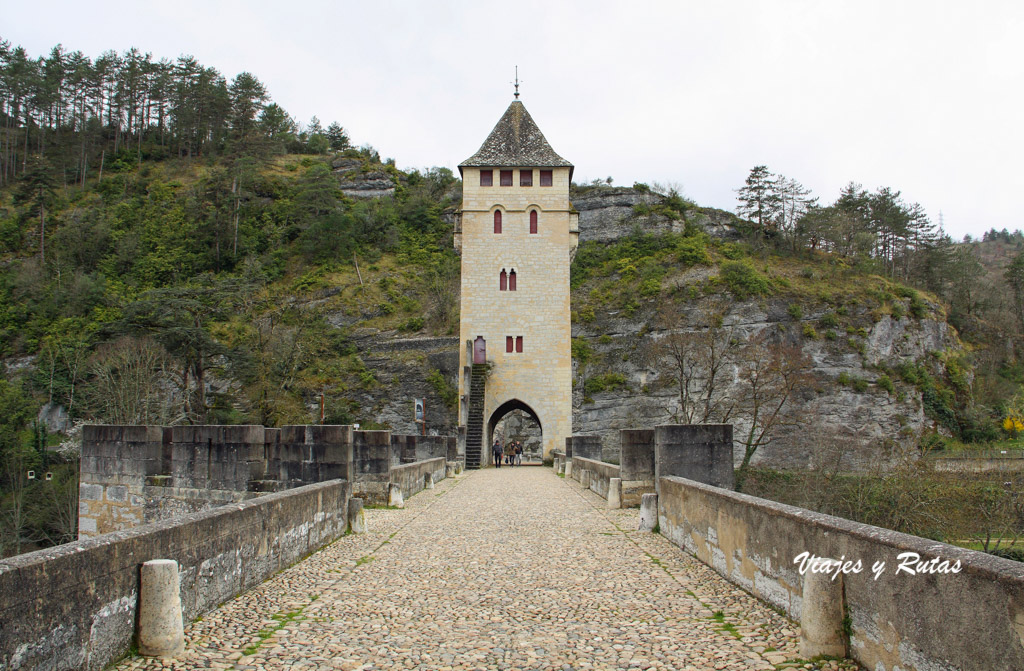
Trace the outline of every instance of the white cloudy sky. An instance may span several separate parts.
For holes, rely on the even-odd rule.
[[[609,177],[626,186],[636,181],[676,183],[697,203],[733,210],[736,190],[756,163],[801,181],[827,202],[851,179],[870,189],[889,185],[920,204],[956,238],[994,228],[1024,228],[1019,196],[1024,183],[1024,2],[900,1],[627,2],[534,0],[310,2],[189,0],[108,2],[11,3],[4,10],[0,35],[38,57],[57,43],[89,55],[136,46],[158,58],[190,54],[229,77],[247,69],[260,77],[276,101],[303,123],[316,113],[323,122],[340,121],[357,144],[370,143],[401,167],[455,166],[478,148],[511,99],[514,65],[520,68],[522,99],[556,150],[576,165],[576,181]]]

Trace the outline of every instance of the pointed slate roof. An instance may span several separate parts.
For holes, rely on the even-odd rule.
[[[477,152],[459,165],[460,173],[463,167],[569,167],[571,179],[572,164],[554,152],[523,104],[517,100],[512,102]]]

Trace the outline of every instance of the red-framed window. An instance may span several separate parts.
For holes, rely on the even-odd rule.
[[[533,170],[531,169],[529,170],[520,170],[520,187],[528,187],[533,185]]]
[[[514,342],[512,336],[506,336],[506,353],[513,353]]]
[[[509,272],[508,279],[508,291],[516,291],[516,273],[514,269]]]
[[[483,168],[480,172],[480,186],[484,186],[488,187],[493,185],[493,170],[483,170]]]
[[[553,185],[553,170],[540,170],[540,187],[549,187]]]
[[[513,170],[500,170],[500,186],[509,186],[509,187],[513,185]]]
[[[538,220],[539,216],[537,210],[531,210],[530,213],[529,226],[529,230],[530,234],[538,234]]]
[[[500,210],[496,210],[493,217],[494,225],[494,234],[502,234],[502,214]]]
[[[500,273],[499,280],[499,291],[506,291],[508,288],[508,275],[505,269],[502,269]]]
[[[516,336],[515,341],[515,350],[518,354],[523,352],[523,336]]]

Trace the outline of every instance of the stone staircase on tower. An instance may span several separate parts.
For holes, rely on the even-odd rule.
[[[486,376],[486,364],[474,364],[472,367],[469,398],[469,407],[466,434],[466,469],[480,469],[484,463],[483,422]]]

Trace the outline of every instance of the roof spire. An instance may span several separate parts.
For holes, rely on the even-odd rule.
[[[514,96],[517,101],[519,98],[519,86],[518,71],[518,67],[516,64],[515,69],[515,91]]]

